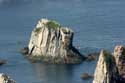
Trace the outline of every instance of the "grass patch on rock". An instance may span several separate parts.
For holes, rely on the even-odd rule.
[[[41,31],[41,27],[39,27],[35,29],[35,32],[38,33]]]
[[[51,21],[47,22],[46,26],[49,28],[57,29],[61,27],[61,25],[55,21]]]

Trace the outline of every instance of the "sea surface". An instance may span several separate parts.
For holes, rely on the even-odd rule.
[[[12,78],[18,82],[16,83],[92,83],[93,79],[87,80],[82,80],[81,77],[82,73],[88,73],[93,74],[95,70],[96,62],[97,61],[87,62],[83,62],[82,64],[72,65],[58,65],[42,63],[32,63],[26,59],[23,55],[20,54],[19,50],[25,46],[27,46],[30,38],[31,32],[36,25],[38,20],[42,18],[46,18],[58,21],[60,23],[65,26],[69,27],[74,30],[75,35],[74,36],[74,40],[73,42],[74,46],[79,47],[79,51],[85,55],[89,54],[88,53],[100,51],[102,49],[107,49],[112,52],[115,45],[125,45],[125,0],[0,0],[0,58],[8,61],[8,63],[2,66],[0,66],[0,73],[6,73]]]

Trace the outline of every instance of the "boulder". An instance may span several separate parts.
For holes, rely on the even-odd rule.
[[[98,62],[97,63],[96,69],[95,71],[93,83],[125,83],[125,46],[124,48],[121,44],[120,46],[116,46],[113,54],[109,52],[104,50],[102,51],[101,51]]]
[[[5,74],[2,74],[1,72],[0,77],[0,83],[17,83],[15,81]]]
[[[73,38],[74,32],[70,29],[66,27],[63,27],[58,23],[52,20],[45,19],[41,19],[38,23],[36,27],[32,32],[30,40],[28,47],[28,56],[31,60],[33,59],[37,61],[42,61],[52,63],[78,63],[82,62],[85,58],[86,57],[82,56],[80,52],[73,46],[72,41],[73,43]]]

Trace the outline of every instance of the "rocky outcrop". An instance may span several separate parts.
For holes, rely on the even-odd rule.
[[[17,83],[15,81],[5,74],[0,74],[0,83]]]
[[[76,48],[72,46],[74,32],[70,29],[66,27],[62,27],[61,25],[54,21],[45,19],[41,19],[38,23],[36,27],[32,32],[29,44],[28,46],[28,57],[30,57],[30,59],[34,59],[43,61],[51,63],[80,63],[85,57],[82,56]],[[27,51],[24,51],[25,54]]]
[[[109,53],[111,52],[104,51],[106,50],[101,51],[101,53],[99,57],[99,58],[95,72],[94,76],[94,80],[93,83],[125,83],[125,48],[122,46],[116,46],[116,47],[113,54]]]

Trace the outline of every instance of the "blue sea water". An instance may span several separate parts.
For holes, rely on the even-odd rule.
[[[84,54],[91,52],[99,51],[101,49],[107,49],[111,51],[113,51],[114,46],[117,45],[121,44],[125,45],[125,1],[123,0],[0,0],[0,58],[8,61],[8,64],[1,66],[0,67],[0,73],[4,73],[8,74],[12,78],[18,82],[16,83],[92,83],[93,79],[87,80],[82,80],[81,77],[82,73],[84,72],[93,74],[95,70],[96,62],[97,61],[89,62],[83,62],[82,64],[72,65],[59,65],[40,63],[33,63],[29,62],[26,58],[19,53],[19,50],[23,47],[28,45],[29,40],[31,32],[37,23],[38,19],[45,18],[52,19],[57,21],[63,25],[69,27],[75,31],[74,39],[73,43],[76,47],[80,46],[79,50]]]

